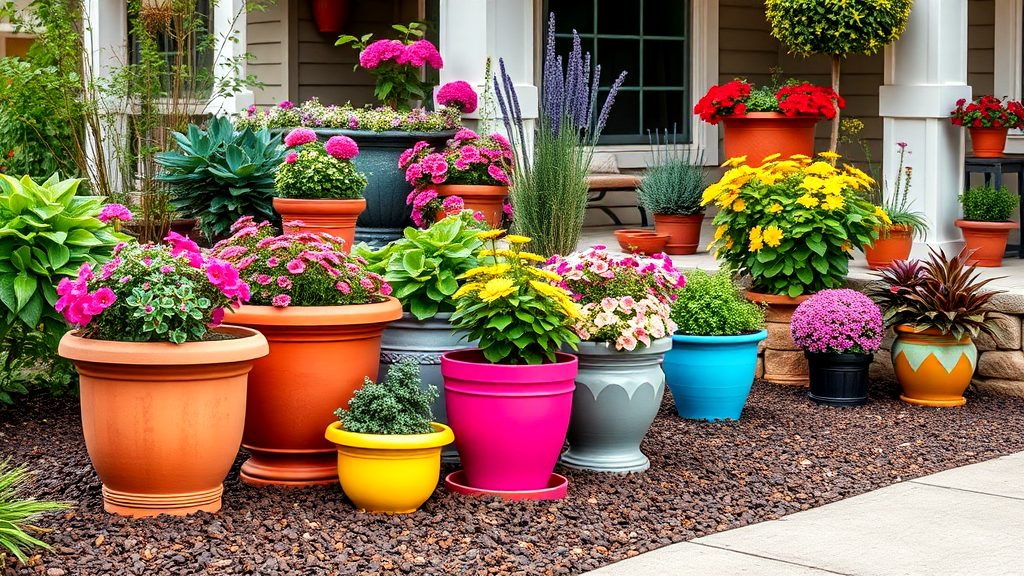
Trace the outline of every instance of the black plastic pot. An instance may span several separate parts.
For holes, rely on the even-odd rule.
[[[805,351],[805,356],[808,360],[810,388],[808,397],[816,403],[833,406],[854,406],[866,403],[867,395],[869,367],[873,360],[873,354],[839,353],[814,353]]]

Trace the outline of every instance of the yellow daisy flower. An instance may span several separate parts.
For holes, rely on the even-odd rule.
[[[763,242],[770,247],[775,247],[779,246],[784,235],[781,229],[774,225],[769,225],[763,232]]]
[[[511,234],[503,238],[511,244],[525,244],[531,242],[532,240],[531,238],[526,236],[520,235],[515,235]]]
[[[809,191],[813,191],[820,190],[824,186],[826,181],[818,176],[812,175],[808,175],[801,181],[800,186]]]
[[[789,157],[790,160],[798,161],[799,162],[804,162],[812,160],[809,156],[801,154],[794,154]]]
[[[804,169],[805,173],[820,176],[829,176],[835,173],[835,168],[826,162],[822,162],[815,162],[805,168]]]
[[[747,159],[746,155],[730,158],[723,163],[720,167],[736,167],[741,165],[745,163]]]
[[[831,195],[826,197],[822,204],[823,208],[829,211],[840,209],[845,205],[845,200],[842,196],[836,195]]]
[[[765,164],[773,161],[781,157],[781,153],[775,153],[768,156],[767,156],[762,159],[762,164]]]
[[[540,255],[530,252],[525,251],[521,251],[511,257],[517,257],[524,261],[541,263],[539,262],[546,262],[548,259]]]
[[[555,273],[548,270],[532,267],[527,267],[528,272],[542,279],[547,280],[551,282],[559,282],[563,279],[561,276]]]
[[[834,152],[828,151],[818,152],[818,156],[834,162],[836,160],[843,157],[842,155]]]
[[[783,210],[783,206],[777,202],[773,204],[767,209],[768,212],[772,214],[776,214],[782,211]]]
[[[796,200],[797,204],[798,203],[809,209],[817,206],[819,202],[818,199],[810,194],[805,194]]]
[[[476,237],[481,240],[488,240],[495,239],[499,238],[507,232],[503,229],[493,229],[487,231],[479,232]]]
[[[452,297],[453,299],[457,299],[461,298],[466,295],[476,291],[481,288],[484,284],[477,282],[473,282],[471,283],[467,283],[460,287]]]
[[[743,212],[746,206],[746,202],[741,198],[737,198],[732,204],[732,209],[736,212]]]
[[[489,266],[482,266],[474,268],[462,274],[459,278],[470,278],[482,275],[499,276],[506,273],[510,268],[509,264],[503,263]]]
[[[887,213],[879,206],[875,207],[874,215],[883,221],[887,226],[892,224],[891,220]]]
[[[732,237],[728,238],[725,247],[727,249],[732,249],[734,245],[732,238],[730,238]]]
[[[716,229],[714,236],[714,240],[719,240],[725,233],[728,229],[728,225],[722,224],[724,225],[719,225]]]
[[[515,292],[515,284],[513,280],[509,278],[495,278],[488,281],[479,292],[478,295],[484,302],[490,302],[509,295]]]
[[[757,240],[759,241],[762,237],[762,230],[761,226],[754,226],[749,232],[749,239],[752,241]]]
[[[749,244],[749,250],[754,252],[758,252],[759,250],[763,248],[763,243],[761,238],[755,239],[757,240],[752,239]]]

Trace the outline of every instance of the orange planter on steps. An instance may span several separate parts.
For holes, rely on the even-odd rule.
[[[873,246],[865,246],[864,249],[869,269],[876,270],[889,267],[894,261],[909,259],[913,244],[913,231],[907,226],[895,225],[879,231],[879,237],[875,241]]]
[[[265,335],[270,347],[270,354],[255,363],[250,379],[243,445],[252,456],[242,465],[241,480],[254,485],[302,486],[337,483],[336,447],[324,438],[324,429],[336,419],[333,413],[338,408],[346,408],[354,392],[362,386],[366,377],[377,378],[382,332],[388,323],[401,317],[401,304],[390,296],[385,302],[362,305],[276,308],[269,306],[244,306],[229,316],[231,322],[257,329]]]
[[[493,227],[500,227],[503,216],[503,203],[508,193],[508,187],[497,185],[469,185],[448,184],[444,185],[437,185],[435,189],[440,197],[459,196],[464,201],[465,209],[482,212],[487,223]]]
[[[61,340],[58,354],[73,361],[80,375],[81,414],[86,447],[101,482],[105,511],[135,517],[163,514],[183,515],[199,511],[214,512],[220,510],[223,483],[238,453],[246,412],[246,382],[254,359],[267,354],[267,340],[255,330],[224,325],[216,330],[234,338],[176,345],[168,342],[126,342],[86,339],[69,332]]]
[[[1006,248],[1009,232],[1019,227],[1018,222],[993,222],[975,221],[958,219],[954,222],[957,227],[961,228],[965,239],[965,250],[972,252],[968,260],[968,264],[983,267],[1000,267]]]
[[[704,215],[700,214],[688,215],[676,215],[654,214],[655,230],[659,233],[667,234],[669,238],[664,251],[669,255],[686,255],[696,253],[700,242],[700,236]]]
[[[1003,153],[1008,133],[1008,128],[969,128],[973,153],[974,157],[985,158],[997,158],[1003,156]]]
[[[366,200],[362,198],[350,200],[338,200],[273,198],[273,208],[281,215],[286,233],[304,232],[317,233],[325,232],[343,239],[345,252],[349,251],[354,241],[356,220],[366,207]],[[289,222],[301,224],[288,226]]]
[[[753,112],[743,115],[723,117],[724,131],[724,150],[726,159],[746,155],[748,165],[755,167],[761,166],[763,158],[779,152],[783,159],[796,154],[814,156],[815,126],[821,117],[789,116],[774,112]]]

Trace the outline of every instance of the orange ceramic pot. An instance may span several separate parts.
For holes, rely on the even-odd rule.
[[[265,335],[271,352],[256,362],[250,377],[243,446],[252,455],[241,467],[241,479],[248,484],[259,485],[302,486],[337,483],[336,449],[323,435],[327,426],[336,420],[333,414],[337,408],[346,408],[354,392],[362,386],[366,377],[375,378],[378,373],[382,332],[388,323],[401,317],[401,304],[390,296],[387,301],[375,304],[321,307],[292,306],[285,308],[244,305],[230,316],[231,322],[257,329]]]
[[[355,233],[356,220],[366,207],[366,200],[362,198],[351,200],[316,200],[281,198],[273,198],[273,208],[281,215],[286,233],[306,232],[313,233],[325,232],[344,240],[346,251],[353,245]]]
[[[661,252],[664,250],[669,238],[667,234],[660,234],[653,232],[637,232],[635,233],[623,236],[620,240],[620,244],[626,252],[645,255],[650,255]]]
[[[968,264],[982,267],[1000,267],[1006,248],[1009,231],[1019,228],[1018,222],[989,222],[958,219],[954,224],[962,230],[965,241],[965,250],[969,251]]]
[[[969,128],[974,157],[987,158],[997,158],[1002,156],[1006,141],[1008,132],[1008,128]]]
[[[765,344],[763,360],[763,379],[773,383],[791,386],[809,386],[809,368],[802,348],[794,343],[791,336],[790,325],[792,315],[798,305],[808,299],[811,295],[803,295],[793,298],[786,296],[747,291],[746,296],[748,300],[766,306],[766,327],[768,334]]]
[[[963,394],[970,383],[977,363],[977,349],[968,335],[959,340],[950,335],[943,335],[935,328],[916,333],[911,326],[898,325],[894,328],[897,336],[891,348],[892,361],[896,377],[903,389],[901,399],[911,404],[941,407],[961,406],[967,402]]]
[[[669,238],[665,249],[666,253],[674,255],[686,255],[696,253],[700,240],[700,235],[704,214],[685,215],[687,216],[675,215],[654,214],[656,232],[667,234]]]
[[[814,151],[815,127],[820,117],[796,116],[792,117],[773,112],[752,112],[744,115],[724,117],[723,122],[724,128],[724,150],[726,158],[746,156],[748,165],[752,167],[760,167],[763,158],[779,152],[784,159],[797,153],[813,157]]]
[[[135,517],[163,514],[183,515],[199,511],[215,512],[220,509],[223,483],[236,457],[243,430],[246,408],[246,380],[255,359],[268,354],[267,340],[258,332],[244,327],[222,326],[216,331],[235,338],[179,344],[164,342],[127,342],[85,339],[69,331],[61,340],[58,354],[73,361],[80,375],[80,394],[82,423],[87,451],[101,481],[105,511]]]
[[[435,189],[440,197],[459,196],[464,201],[465,209],[482,212],[487,223],[492,227],[500,227],[503,216],[503,203],[508,193],[508,187],[496,185],[469,185],[448,184],[435,186]]]
[[[878,230],[879,236],[872,245],[863,247],[866,257],[869,269],[876,270],[889,267],[895,261],[909,259],[913,244],[913,233],[910,227],[902,225],[894,225],[888,228]]]

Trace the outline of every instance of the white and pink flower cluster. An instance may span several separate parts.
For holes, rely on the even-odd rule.
[[[381,39],[367,45],[359,54],[359,65],[368,70],[376,69],[383,64],[390,63],[401,66],[409,66],[420,68],[428,65],[432,68],[440,70],[443,66],[442,57],[434,44],[427,40],[421,39],[408,44],[396,39]]]
[[[685,285],[685,278],[673,265],[668,256],[660,253],[649,257],[626,256],[615,257],[608,253],[605,246],[597,245],[582,251],[549,259],[545,269],[560,275],[563,279],[556,284],[568,290],[581,306],[582,317],[573,328],[582,340],[612,342],[618,350],[634,350],[639,346],[648,346],[655,340],[671,336],[677,327],[671,318],[671,303],[675,300],[677,291]]]

